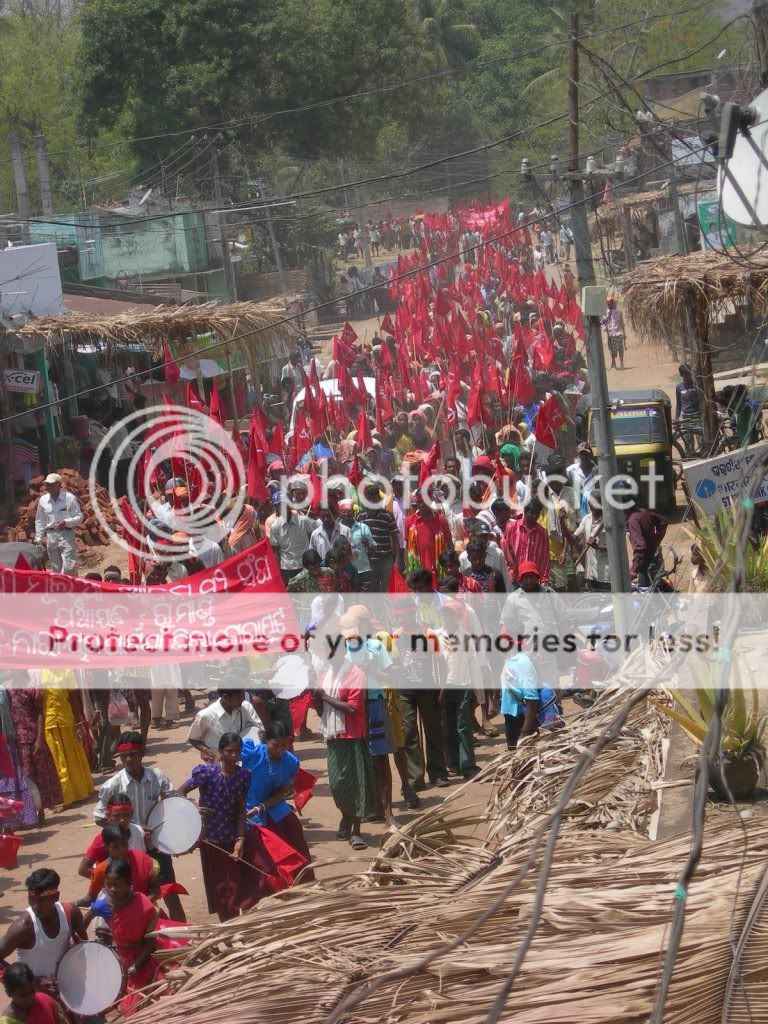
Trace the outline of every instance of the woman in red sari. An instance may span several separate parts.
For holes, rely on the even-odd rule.
[[[10,1003],[0,1015],[0,1024],[66,1024],[66,1017],[62,1008],[50,995],[37,991],[35,978],[27,963],[17,962],[7,967],[3,979],[3,984]]]
[[[152,955],[156,947],[156,940],[147,936],[157,928],[159,912],[146,895],[133,890],[131,866],[127,860],[110,863],[104,879],[106,898],[98,898],[91,907],[91,915],[101,915],[107,922],[107,928],[97,928],[98,938],[112,946],[119,957],[126,971],[126,994],[120,1004],[122,1010],[127,1013],[131,1010],[137,1001],[136,993],[154,980],[156,968]]]

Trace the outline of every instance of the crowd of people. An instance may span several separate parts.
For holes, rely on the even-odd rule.
[[[296,812],[310,797],[314,780],[301,766],[301,743],[315,726],[326,743],[328,786],[339,816],[337,838],[364,851],[366,821],[394,821],[396,775],[404,807],[418,809],[423,791],[475,776],[477,737],[499,735],[492,719],[501,714],[508,748],[562,721],[558,660],[519,641],[501,653],[454,643],[457,635],[475,630],[479,603],[498,595],[498,630],[511,638],[533,622],[535,598],[540,593],[611,590],[600,483],[591,444],[579,438],[576,405],[587,384],[582,319],[568,260],[571,239],[561,235],[559,280],[544,273],[557,243],[502,205],[365,225],[365,244],[399,251],[397,262],[379,283],[391,305],[368,344],[346,323],[327,359],[296,347],[282,373],[283,414],[255,405],[243,443],[246,502],[215,540],[187,532],[193,493],[175,465],[160,467],[143,502],[146,530],[143,548],[129,575],[114,565],[92,579],[154,585],[196,574],[267,539],[286,591],[294,597],[305,647],[294,656],[267,655],[182,667],[165,658],[146,668],[9,672],[0,694],[1,750],[9,761],[1,795],[21,802],[17,828],[38,825],[45,812],[92,798],[94,771],[104,773],[93,814],[100,831],[84,852],[79,871],[88,890],[63,903],[57,872],[42,867],[28,877],[29,910],[8,928],[0,953],[12,1007],[42,999],[39,1022],[59,1024],[52,980],[68,943],[95,935],[111,943],[125,965],[130,996],[157,975],[158,923],[186,920],[171,856],[155,848],[146,822],[154,805],[172,796],[195,797],[204,815],[199,857],[209,912],[227,921],[282,887],[312,881],[312,856]],[[38,536],[55,571],[77,573],[73,535],[81,510],[53,473],[37,512]],[[180,700],[192,711],[202,689],[209,702],[195,714],[187,739],[201,760],[186,779],[172,779],[144,762],[150,728],[167,729],[179,719]],[[635,578],[643,585],[657,572],[666,520],[637,504],[627,512]],[[386,622],[360,595],[390,594]],[[608,316],[609,343],[623,324],[614,306]],[[399,641],[416,633],[430,637],[424,650]],[[288,692],[271,681],[287,674],[301,681]],[[338,245],[349,255],[349,234],[341,233]]]

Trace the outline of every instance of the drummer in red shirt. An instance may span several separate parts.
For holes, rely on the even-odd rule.
[[[453,540],[447,518],[442,512],[438,512],[425,499],[420,488],[414,495],[414,512],[406,518],[405,531],[408,554],[414,556],[422,567],[436,573],[438,569],[440,556],[446,551],[453,549]]]

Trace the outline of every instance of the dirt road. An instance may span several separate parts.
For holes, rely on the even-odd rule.
[[[62,897],[71,901],[85,895],[88,883],[76,874],[84,851],[96,833],[92,815],[96,797],[95,790],[92,798],[57,815],[50,815],[44,826],[25,833],[16,870],[0,870],[0,928],[5,929],[27,905],[24,880],[33,869],[44,866],[52,868],[60,874]],[[304,809],[303,826],[314,858],[322,863],[318,871],[319,877],[330,877],[346,871],[349,861],[358,862],[362,871],[382,839],[384,825],[364,824],[363,833],[369,843],[369,852],[353,853],[349,844],[334,839],[340,818],[328,790],[325,745],[319,735],[316,740],[297,743],[296,751],[304,767],[318,777],[313,797]],[[150,731],[147,763],[163,770],[177,786],[186,780],[200,756],[185,742],[191,716],[186,714],[176,727],[166,732]],[[189,921],[213,921],[207,912],[198,853],[174,859],[177,879],[191,894],[182,898]],[[477,749],[478,763],[483,764],[503,748],[503,739],[481,739]],[[404,811],[401,800],[399,782],[395,776],[394,789],[396,818],[402,823],[412,820],[417,812]],[[430,787],[421,794],[423,808],[437,805],[447,791]],[[199,691],[196,695],[198,710],[208,702]],[[309,725],[318,733],[318,720],[311,713]],[[95,777],[96,786],[110,777],[106,774]],[[454,778],[453,784],[458,786],[463,780]]]

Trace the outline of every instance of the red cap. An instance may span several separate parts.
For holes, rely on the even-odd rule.
[[[528,574],[533,574],[540,578],[541,574],[539,569],[536,563],[532,561],[524,561],[518,565],[518,578]]]

